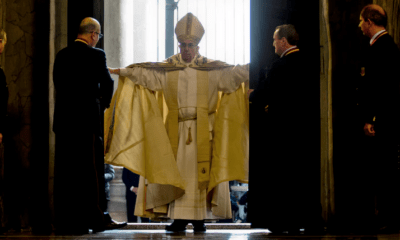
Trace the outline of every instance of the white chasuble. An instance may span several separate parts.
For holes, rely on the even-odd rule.
[[[153,91],[163,91],[166,99],[170,97],[177,97],[179,123],[178,124],[178,147],[176,161],[180,176],[183,180],[185,193],[180,197],[169,203],[168,206],[158,206],[149,210],[146,202],[151,195],[157,195],[157,192],[146,193],[148,182],[141,176],[135,212],[135,215],[156,218],[185,219],[197,220],[210,219],[227,219],[232,218],[229,188],[229,182],[227,181],[220,183],[207,195],[207,189],[200,190],[198,186],[197,139],[197,70],[191,67],[198,56],[190,63],[186,65],[189,66],[179,70],[178,80],[177,93],[168,92],[168,86],[167,81],[169,72],[163,69],[157,68],[147,68],[137,67],[121,69],[121,76],[125,76],[135,83]],[[208,71],[208,112],[210,151],[212,151],[213,129],[218,100],[218,92],[230,93],[234,92],[238,89],[242,82],[248,82],[249,77],[248,66],[237,66]],[[180,54],[173,56],[183,63]],[[188,137],[191,136],[191,142],[187,144]]]

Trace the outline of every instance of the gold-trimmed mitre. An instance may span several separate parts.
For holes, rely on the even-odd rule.
[[[205,31],[201,23],[196,16],[195,16],[191,13],[189,13],[179,20],[176,26],[175,31],[178,41],[178,42],[182,42],[186,40],[193,40],[196,45],[199,43],[205,32]]]

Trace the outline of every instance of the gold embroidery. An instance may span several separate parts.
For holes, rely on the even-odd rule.
[[[286,56],[290,54],[295,52],[299,52],[300,50],[297,48],[291,50],[287,52],[286,52],[284,56]]]
[[[196,16],[195,17],[192,13],[188,13],[188,14],[178,21],[175,30],[176,35],[179,42],[182,42],[186,40],[192,40],[196,45],[199,43],[203,36],[205,31],[202,25]]]

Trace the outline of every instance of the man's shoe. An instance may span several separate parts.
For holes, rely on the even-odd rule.
[[[117,229],[127,226],[127,222],[119,222],[112,219],[111,220],[110,222],[109,222],[104,226],[105,230],[110,230]]]
[[[188,223],[187,221],[183,220],[176,220],[170,225],[165,227],[166,231],[179,232],[185,231],[186,230],[186,226]]]
[[[92,233],[102,232],[106,230],[104,225],[99,225],[101,226],[92,227],[91,230],[92,228]]]
[[[204,221],[193,221],[192,223],[194,232],[206,232],[207,229],[205,224]]]
[[[119,222],[112,219],[110,219],[108,223],[105,224],[97,225],[91,228],[92,229],[92,233],[102,232],[106,230],[110,230],[117,229],[127,226],[127,222]]]
[[[108,212],[104,212],[104,214],[103,216],[105,225],[104,226],[105,230],[111,230],[121,228],[127,226],[127,222],[120,222],[113,220]]]

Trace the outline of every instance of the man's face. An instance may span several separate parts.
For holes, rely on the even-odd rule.
[[[284,47],[284,38],[279,39],[278,36],[278,31],[277,29],[274,33],[273,37],[274,41],[273,40],[273,45],[275,48],[275,53],[279,55],[281,55],[284,51],[285,50]]]
[[[369,34],[370,36],[369,31],[370,23],[369,21],[365,21],[365,20],[360,14],[360,22],[359,26],[361,29],[364,35],[368,36],[369,37],[370,37]]]
[[[91,42],[90,46],[95,47],[97,44],[100,38],[101,38],[100,35],[102,35],[101,32],[100,26],[98,26],[98,27],[95,31],[90,34],[92,34],[91,36],[92,44]]]
[[[0,55],[1,55],[3,51],[6,44],[6,39],[0,39]]]
[[[181,42],[179,46],[180,47],[180,51],[182,58],[185,62],[191,62],[196,55],[199,47],[191,40],[186,40],[182,42]]]

